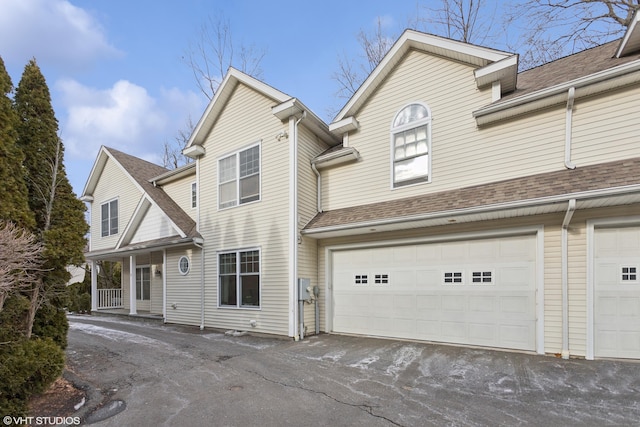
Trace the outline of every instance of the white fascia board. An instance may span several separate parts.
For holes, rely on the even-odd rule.
[[[640,44],[640,28],[638,28],[638,22],[640,19],[640,10],[636,10],[621,42],[616,52],[615,57],[619,58],[635,51],[639,48]]]
[[[361,98],[367,96],[386,77],[393,67],[409,49],[414,49],[429,52],[428,47],[432,47],[436,51],[442,51],[449,52],[451,58],[456,58],[461,55],[471,58],[476,58],[483,63],[500,61],[514,54],[483,47],[424,33],[413,30],[405,30],[389,51],[336,116],[333,122],[338,122],[353,113],[352,108],[360,102]]]
[[[230,67],[226,75],[196,126],[186,146],[187,149],[193,145],[201,145],[215,122],[224,105],[228,99],[233,89],[239,83],[244,84],[262,94],[278,102],[284,102],[291,97],[276,89],[234,68]]]
[[[314,164],[318,170],[344,163],[358,160],[360,156],[359,152],[355,148],[351,147],[345,147],[341,149],[324,155],[319,156],[312,160],[312,164]]]
[[[135,234],[145,215],[149,210],[152,205],[150,198],[145,194],[140,200],[135,210],[118,241],[115,246],[116,250],[129,243]]]
[[[407,216],[368,221],[350,224],[331,226],[308,230],[303,230],[302,234],[312,237],[317,234],[325,234],[331,232],[337,232],[363,228],[368,229],[388,225],[401,223],[452,217],[503,211],[522,208],[535,207],[546,205],[556,205],[561,206],[559,211],[563,211],[566,209],[560,204],[574,198],[578,201],[597,198],[623,195],[629,193],[636,193],[640,192],[640,184],[626,186],[565,194],[539,198],[474,207]]]
[[[169,171],[165,173],[151,179],[148,181],[156,185],[162,185],[187,176],[195,174],[195,162],[192,162],[177,168]],[[199,148],[203,148],[198,146],[197,146]]]
[[[339,121],[331,123],[329,126],[329,130],[338,136],[342,136],[343,133],[348,132],[359,129],[359,122],[353,116],[349,116]]]
[[[334,145],[339,142],[335,135],[330,132],[329,126],[304,104],[298,98],[291,98],[273,107],[272,108],[272,112],[279,120],[284,121],[293,116],[297,118],[301,117],[303,113],[306,113],[306,117],[300,124],[310,129],[318,136],[322,138],[330,145]]]
[[[110,156],[108,152],[103,145],[101,146],[86,183],[85,184],[83,191],[81,194],[81,198],[91,198],[91,202],[93,199],[93,193],[98,182],[107,160]]]
[[[596,93],[640,81],[640,59],[619,66],[566,82],[506,101],[484,107],[471,113],[480,126],[498,120],[553,105],[566,100],[566,92],[573,86],[576,90],[575,98],[587,95],[592,95]],[[615,84],[608,84],[590,91],[580,89],[592,85],[627,76]],[[504,113],[511,109],[515,110],[505,115],[495,113]]]
[[[192,145],[192,146],[185,148],[182,152],[185,156],[193,159],[197,159],[199,157],[203,156],[207,153],[206,152],[205,148],[201,145]]]
[[[512,55],[512,56],[490,64],[474,71],[477,87],[480,88],[491,84],[496,81],[501,81],[502,91],[504,93],[515,90],[518,70],[518,55]]]

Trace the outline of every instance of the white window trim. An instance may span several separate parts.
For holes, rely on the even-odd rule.
[[[106,238],[120,234],[120,208],[119,197],[115,197],[100,204],[100,225],[101,223],[100,232],[100,238]],[[113,201],[117,201],[118,207],[117,217],[118,219],[118,225],[116,233],[111,233],[111,225],[110,227],[111,219],[111,209],[109,206],[109,226],[107,235],[103,235],[102,230],[103,232],[102,226],[103,228],[102,221],[103,223],[102,212],[102,207],[105,205],[110,205]]]
[[[258,141],[222,155],[216,159],[217,203],[217,210],[220,211],[231,209],[256,203],[261,201],[262,193],[262,175],[263,171],[262,160],[262,140],[258,140]],[[258,192],[259,190],[258,199],[244,203],[240,203],[240,184],[239,186],[240,179],[239,175],[240,171],[239,164],[239,153],[250,149],[258,146],[259,154]],[[236,194],[235,205],[222,208],[220,205],[220,171],[219,169],[220,161],[232,156],[235,156],[236,160]]]
[[[431,110],[427,104],[422,102],[417,101],[415,102],[410,102],[399,108],[391,121],[389,143],[390,151],[390,189],[395,190],[407,188],[432,182],[432,126],[433,120]],[[427,169],[428,169],[427,179],[423,181],[410,184],[396,186],[394,176],[395,152],[394,148],[395,143],[394,138],[395,134],[407,130],[425,125],[427,124],[427,131],[428,145],[427,149],[428,159]],[[399,113],[409,106],[415,104],[425,107],[428,113],[428,118],[418,121],[396,127],[392,127]]]
[[[178,259],[178,271],[181,275],[185,276],[189,274],[191,266],[191,261],[188,256],[184,255]],[[188,264],[187,266],[187,270],[185,271],[184,272],[181,268],[181,263],[183,259],[186,259]]]
[[[250,248],[245,248],[225,250],[218,251],[216,255],[217,275],[216,279],[218,284],[217,299],[217,307],[221,309],[238,310],[249,310],[258,311],[262,310],[263,283],[262,278],[263,261],[261,249],[260,247],[248,247]],[[259,259],[259,270],[258,274],[259,286],[259,306],[245,306],[241,304],[242,298],[241,293],[237,293],[237,302],[236,306],[226,305],[222,305],[220,301],[220,291],[221,289],[219,280],[220,274],[219,261],[221,255],[235,253],[236,255],[236,277],[240,277],[240,258],[239,254],[243,252],[249,252],[252,251],[257,251]],[[237,291],[240,290],[240,282],[238,279],[236,282]]]
[[[190,194],[191,208],[195,210],[198,206],[198,188],[197,181],[193,181],[191,184],[190,189],[191,189]]]

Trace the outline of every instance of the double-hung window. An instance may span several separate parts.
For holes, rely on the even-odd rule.
[[[431,127],[431,116],[428,108],[424,104],[414,103],[406,106],[398,112],[392,124],[391,133],[392,147],[392,183],[394,188],[429,181],[430,175]]]
[[[260,308],[260,253],[258,249],[253,250],[238,251],[223,253],[219,254],[219,306],[223,307],[248,308]]]
[[[219,208],[222,209],[258,200],[260,199],[260,145],[258,144],[230,155],[219,160],[218,165],[219,195]]]
[[[101,236],[104,237],[117,234],[118,232],[118,200],[116,199],[109,202],[105,203],[101,205]]]

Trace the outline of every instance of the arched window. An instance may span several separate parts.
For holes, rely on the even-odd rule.
[[[431,141],[431,117],[428,107],[420,103],[412,103],[401,109],[394,118],[391,129],[393,172],[393,187],[399,187],[429,181]]]

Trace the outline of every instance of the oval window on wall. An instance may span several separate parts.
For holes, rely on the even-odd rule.
[[[190,262],[188,257],[187,256],[183,256],[179,258],[178,266],[180,274],[185,275],[189,273],[190,267]]]

